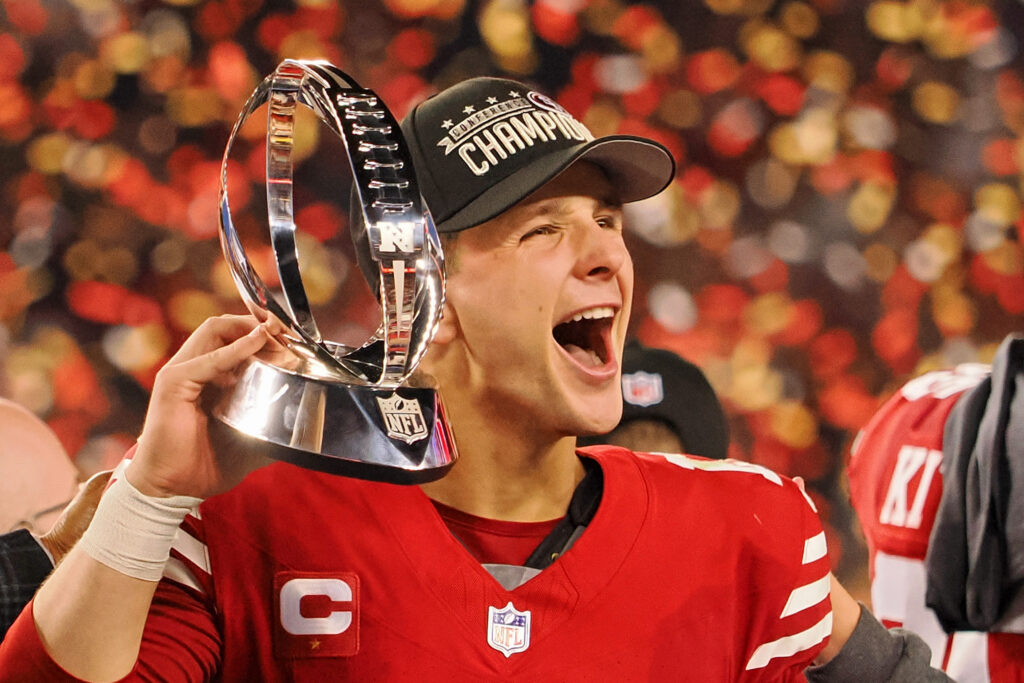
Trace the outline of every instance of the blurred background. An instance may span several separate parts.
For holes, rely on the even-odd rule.
[[[646,344],[672,349],[701,366],[724,402],[731,424],[733,456],[805,478],[825,521],[834,568],[860,597],[866,558],[847,503],[843,471],[850,441],[884,398],[913,374],[965,361],[988,361],[1005,333],[1024,329],[1021,210],[1024,148],[1023,4],[961,0],[666,0],[633,4],[609,0],[393,0],[362,2],[230,0],[0,0],[0,393],[31,409],[51,426],[85,475],[117,460],[139,432],[154,373],[192,329],[210,315],[244,309],[220,255],[216,209],[220,159],[234,120],[254,86],[285,57],[327,59],[379,94],[399,118],[425,95],[471,75],[494,74],[522,79],[555,96],[596,134],[627,133],[653,137],[672,149],[680,163],[676,182],[660,196],[629,208],[628,220],[638,279],[633,330]],[[327,338],[351,342],[364,340],[380,319],[353,259],[346,231],[348,174],[342,143],[309,114],[296,125],[296,204],[305,282]],[[264,217],[264,119],[257,114],[243,129],[227,168],[231,205],[251,259],[269,285],[275,282]]]

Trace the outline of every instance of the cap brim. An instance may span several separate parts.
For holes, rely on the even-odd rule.
[[[501,214],[576,162],[583,160],[594,163],[605,171],[623,203],[636,201],[650,197],[662,191],[673,179],[675,172],[675,162],[669,151],[663,146],[653,141],[633,136],[607,136],[548,155],[528,165],[492,186],[450,217],[437,224],[438,231],[447,233],[461,231],[483,223]]]

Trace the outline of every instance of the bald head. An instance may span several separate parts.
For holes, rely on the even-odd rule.
[[[33,522],[31,530],[38,533],[44,533],[60,513],[60,507],[72,497],[78,482],[78,472],[61,444],[51,429],[28,409],[0,397],[0,532],[6,532],[22,522]],[[40,515],[43,511],[57,507],[50,512]]]

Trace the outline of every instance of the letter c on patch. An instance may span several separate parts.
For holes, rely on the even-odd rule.
[[[335,578],[295,578],[286,582],[280,589],[280,611],[282,626],[289,633],[295,635],[337,635],[347,630],[352,623],[352,612],[348,610],[336,610],[323,617],[307,617],[302,615],[300,606],[302,598],[306,596],[319,595],[328,596],[333,602],[350,602],[354,598],[351,586],[343,580]]]

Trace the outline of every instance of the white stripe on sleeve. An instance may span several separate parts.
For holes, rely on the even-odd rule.
[[[831,633],[832,627],[832,615],[831,610],[825,617],[812,627],[801,632],[780,638],[774,641],[760,645],[754,652],[746,666],[746,670],[751,670],[763,668],[773,659],[781,657],[787,657],[806,650],[816,645]]]
[[[826,575],[821,578],[809,584],[795,588],[791,593],[779,618],[787,617],[819,603],[830,595],[830,577]]]
[[[176,534],[171,548],[179,553],[201,570],[210,575],[211,571],[208,553],[206,545],[187,532],[183,528],[179,528]]]
[[[817,535],[806,540],[804,546],[802,564],[808,564],[817,560],[825,556],[827,552],[826,538],[823,530]]]
[[[185,563],[174,557],[170,557],[165,565],[163,577],[193,589],[202,594],[206,594],[205,589]]]

